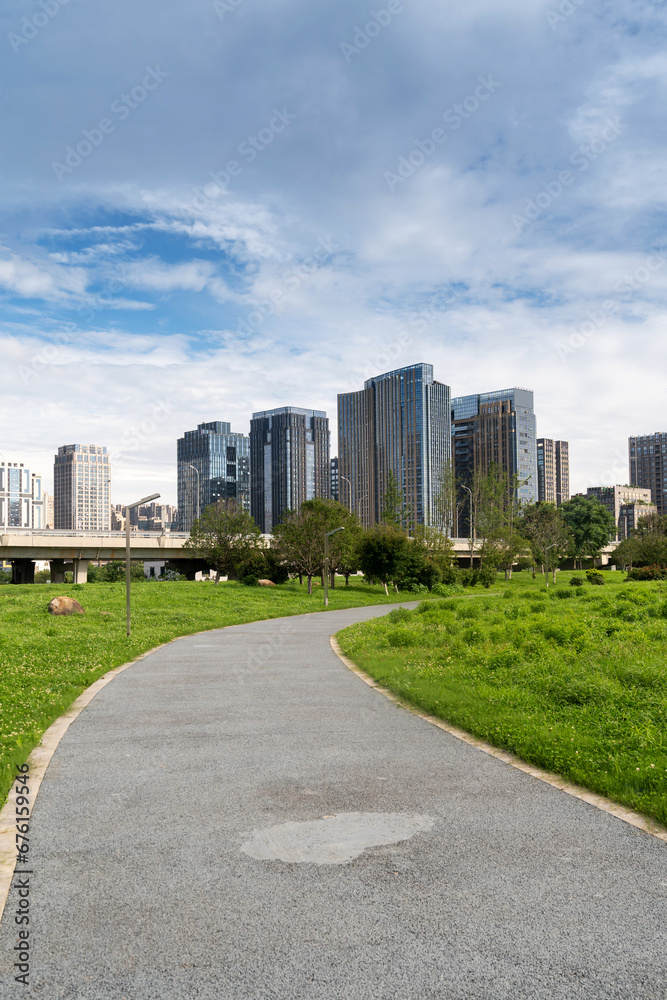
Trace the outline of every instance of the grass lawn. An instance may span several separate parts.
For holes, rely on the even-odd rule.
[[[132,636],[125,635],[125,584],[41,585],[0,587],[0,804],[5,800],[17,764],[23,763],[50,724],[98,677],[149,649],[183,635],[229,625],[324,610],[320,587],[310,597],[297,580],[284,585],[271,588],[248,587],[232,582],[216,585],[208,582],[140,582],[132,585]],[[330,610],[416,599],[410,593],[385,595],[383,587],[355,583],[346,588],[342,580],[330,593]],[[57,594],[67,594],[78,600],[86,610],[85,616],[56,617],[47,613],[48,602]]]
[[[545,589],[543,580],[523,571],[507,584],[499,578],[493,596],[477,588],[444,600],[424,602],[417,611],[394,610],[389,616],[345,629],[336,637],[345,653],[377,681],[425,711],[545,769],[667,824],[667,583],[622,583],[625,573],[604,572],[604,586],[569,587],[571,573],[559,572],[557,586]]]

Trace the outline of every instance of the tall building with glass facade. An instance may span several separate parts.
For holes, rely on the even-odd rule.
[[[111,472],[109,455],[105,446],[74,444],[60,447],[54,461],[54,529],[86,531],[110,530],[110,498],[109,484]]]
[[[538,495],[536,424],[532,391],[515,387],[494,392],[458,397],[452,400],[452,445],[455,475],[459,483],[469,483],[476,469],[487,471],[492,464],[499,465],[509,476],[517,476],[518,482],[517,497],[525,503],[536,503]],[[469,523],[465,512],[461,518],[461,525]],[[467,495],[462,488],[461,501],[465,505]]]
[[[339,480],[345,480],[346,492],[340,495],[349,496],[351,509],[368,526],[381,520],[382,502],[392,472],[402,494],[406,525],[433,524],[438,485],[451,456],[450,411],[450,387],[433,379],[433,365],[420,363],[369,378],[361,391],[338,394]]]
[[[542,438],[537,440],[538,501],[547,502],[559,506],[570,499],[569,480],[569,447],[568,442]]]
[[[630,482],[632,486],[640,487],[651,490],[652,500],[661,516],[667,516],[667,433],[658,433],[651,434],[629,438],[629,462]]]
[[[329,423],[326,412],[295,407],[282,407],[253,413],[250,429],[251,493],[251,514],[263,533],[270,534],[286,510],[298,510],[303,502],[316,497],[330,498],[330,440]]]
[[[37,530],[45,528],[45,496],[42,492],[42,481],[40,476],[30,471],[24,464],[0,461],[0,532],[13,527]]]
[[[214,421],[199,424],[196,430],[186,432],[177,442],[177,487],[179,528],[184,531],[190,530],[195,519],[201,515],[206,507],[221,500],[234,499],[242,509],[249,511],[250,505],[249,440],[247,436],[232,431],[230,422]]]

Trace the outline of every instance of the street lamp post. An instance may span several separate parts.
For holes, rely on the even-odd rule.
[[[471,489],[461,483],[461,488],[467,491],[470,495],[470,526],[472,538],[472,547],[470,557],[470,566],[473,567],[473,560],[475,544],[475,525],[473,503],[473,495]]]
[[[200,485],[199,474],[198,470],[194,465],[188,464],[188,467],[192,469],[195,473],[197,477],[196,507],[196,521],[199,517],[200,495]]]
[[[161,494],[157,493],[140,499],[136,502],[126,506],[126,633],[129,637],[131,633],[130,618],[130,514],[130,510],[159,498]]]
[[[344,530],[344,525],[324,534],[324,606],[328,607],[329,574],[329,546],[328,542],[331,535]]]
[[[348,505],[349,513],[352,514],[352,503],[351,484],[350,480],[346,477],[339,474],[339,479],[341,479],[348,483]]]
[[[549,582],[549,558],[548,554],[550,549],[556,546],[557,543],[553,543],[552,545],[547,546],[545,550],[546,562],[546,587],[548,590]]]

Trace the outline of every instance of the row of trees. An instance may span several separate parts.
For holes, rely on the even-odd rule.
[[[455,531],[462,503],[457,504],[456,482],[448,469],[435,496],[433,526],[409,529],[409,518],[398,483],[390,474],[381,507],[381,523],[365,531],[358,518],[339,502],[319,498],[305,502],[298,511],[288,511],[275,529],[272,549],[262,548],[260,530],[250,515],[230,499],[208,508],[192,527],[188,548],[215,569],[217,575],[239,576],[249,581],[263,576],[280,583],[291,573],[305,579],[311,593],[314,578],[323,576],[325,557],[325,535],[342,528],[330,536],[328,556],[332,587],[337,573],[348,583],[350,575],[359,571],[388,587],[421,584],[430,589],[434,583],[450,578],[454,552],[450,536]],[[482,567],[504,570],[507,578],[517,562],[544,570],[570,556],[581,566],[584,559],[595,557],[613,535],[616,526],[612,515],[594,498],[575,497],[558,508],[548,503],[524,504],[517,498],[519,481],[494,464],[488,471],[475,473],[468,487],[467,512],[471,527],[470,562],[476,555]]]

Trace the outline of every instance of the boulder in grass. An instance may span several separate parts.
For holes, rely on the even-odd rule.
[[[83,607],[73,598],[66,596],[57,596],[51,600],[48,606],[48,610],[50,614],[59,615],[85,614]]]
[[[267,579],[266,579],[259,579],[257,583],[261,586],[267,586],[272,587],[277,585],[272,581]]]

